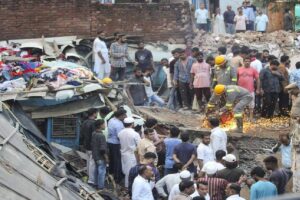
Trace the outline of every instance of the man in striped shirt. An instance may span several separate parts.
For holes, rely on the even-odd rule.
[[[206,172],[207,176],[208,177],[198,179],[198,182],[207,182],[208,184],[210,198],[213,200],[221,200],[225,199],[225,190],[228,184],[228,183],[225,179],[217,178],[216,177],[217,167],[213,164],[208,164]]]

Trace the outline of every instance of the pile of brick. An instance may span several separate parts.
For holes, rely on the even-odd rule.
[[[233,35],[225,34],[227,35],[222,35],[208,34],[202,31],[196,31],[195,37],[192,40],[193,46],[200,46],[204,51],[209,52],[216,52],[218,47],[225,46],[229,49],[234,45],[247,46],[250,48],[258,49],[260,51],[267,49],[274,55],[278,56],[284,53],[290,55],[300,51],[295,45],[296,34],[281,30],[270,33],[264,33],[252,32],[240,33]]]

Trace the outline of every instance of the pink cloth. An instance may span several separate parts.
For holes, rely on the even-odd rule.
[[[194,74],[194,80],[193,84],[194,88],[205,88],[210,87],[211,82],[210,81],[210,65],[205,62],[199,63],[198,62],[193,64],[191,70],[191,74]]]
[[[239,68],[238,69],[238,85],[250,91],[250,92],[254,92],[255,88],[254,87],[254,80],[257,80],[259,78],[259,74],[256,69],[249,67],[250,68],[241,67]]]

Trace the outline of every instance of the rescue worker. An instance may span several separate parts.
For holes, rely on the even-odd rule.
[[[237,83],[237,72],[235,68],[230,66],[224,55],[220,55],[215,58],[215,69],[212,86],[214,87],[218,84],[227,85],[236,85]]]
[[[225,98],[226,104],[223,108],[220,109],[221,113],[227,112],[232,110],[234,114],[234,118],[236,119],[237,127],[236,131],[242,133],[243,131],[243,112],[245,107],[250,104],[253,98],[248,90],[236,85],[224,85],[218,84],[214,89],[213,95],[212,96],[208,104],[208,111],[214,110],[215,112],[216,108],[216,105],[220,103],[221,98]]]

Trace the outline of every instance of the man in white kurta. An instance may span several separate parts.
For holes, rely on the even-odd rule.
[[[93,49],[94,67],[94,71],[99,79],[102,79],[110,76],[111,66],[109,60],[109,56],[108,52],[109,52],[105,42],[104,43],[103,39],[105,36],[104,32],[100,32],[98,35],[100,36],[96,38],[95,39],[93,43]]]
[[[137,145],[140,140],[140,136],[133,128],[134,123],[134,119],[130,117],[124,119],[124,124],[125,128],[118,133],[118,137],[120,141],[121,150],[121,156],[122,170],[125,175],[125,185],[126,189],[128,186],[128,182],[129,172],[131,168],[137,165],[137,161],[136,157],[137,153]]]

